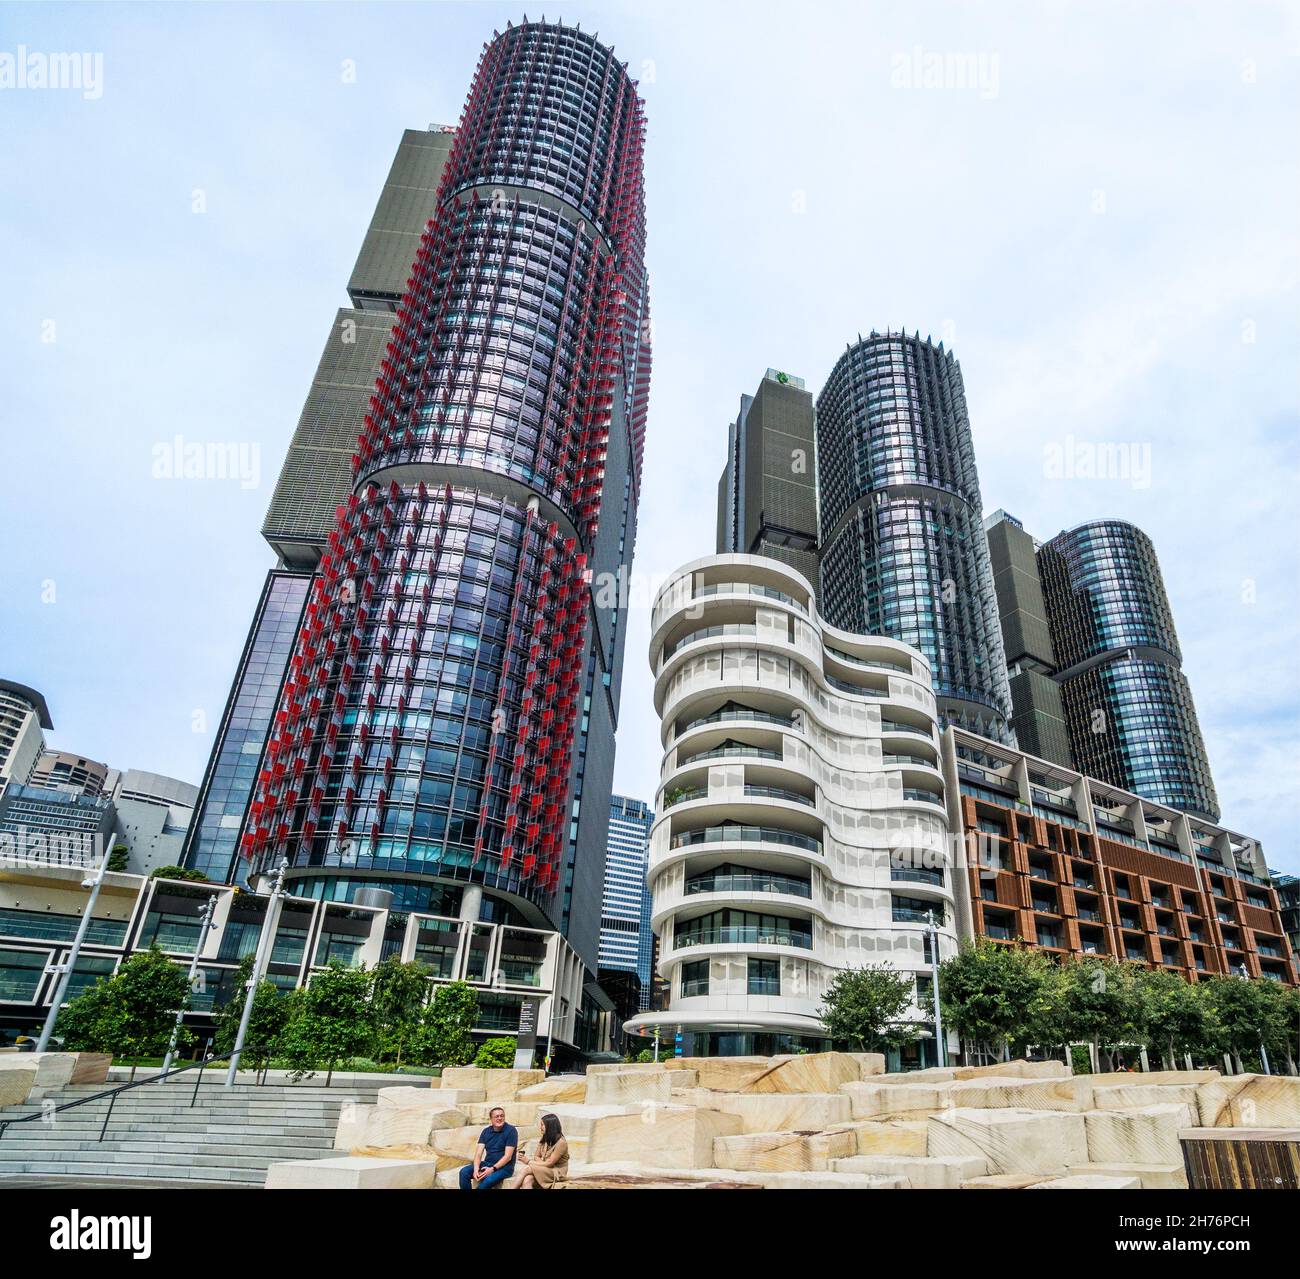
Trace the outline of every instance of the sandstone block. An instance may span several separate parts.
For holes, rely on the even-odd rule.
[[[767,1069],[771,1061],[765,1057],[739,1057],[689,1058],[669,1058],[665,1067],[669,1070],[693,1070],[696,1074],[698,1087],[714,1090],[740,1090],[749,1079]]]
[[[743,1091],[753,1093],[835,1093],[842,1085],[860,1080],[860,1070],[858,1062],[852,1055],[841,1053],[821,1053],[774,1057],[767,1068],[756,1073],[742,1085]]]
[[[828,1170],[830,1159],[848,1157],[856,1152],[856,1137],[850,1130],[832,1133],[777,1132],[719,1137],[713,1142],[713,1160],[715,1167],[749,1171],[806,1172]]]
[[[431,1110],[422,1106],[412,1107],[375,1105],[355,1108],[366,1112],[361,1118],[360,1136],[350,1144],[377,1147],[396,1146],[414,1143],[428,1144],[434,1131],[459,1128],[465,1125],[465,1115],[457,1109]],[[336,1136],[336,1147],[341,1144]]]
[[[954,1082],[949,1095],[953,1105],[960,1108],[1013,1108],[1081,1112],[1092,1108],[1092,1088],[1077,1078],[1022,1078],[986,1077],[981,1079]]]
[[[999,1190],[1028,1188],[1048,1178],[1043,1174],[992,1174],[987,1176],[972,1178],[961,1182],[960,1189],[995,1189]]]
[[[537,1069],[450,1067],[444,1069],[441,1076],[442,1088],[469,1089],[483,1092],[485,1100],[502,1102],[513,1099],[521,1088],[542,1082],[545,1078],[545,1072]]]
[[[1114,1164],[1169,1164],[1182,1162],[1182,1153],[1178,1138],[1179,1130],[1195,1126],[1195,1113],[1188,1105],[1155,1105],[1141,1110],[1117,1112],[1093,1111],[1085,1116],[1087,1136],[1087,1159],[1067,1161],[1071,1163]]]
[[[406,1086],[379,1088],[377,1095],[377,1104],[381,1106],[398,1106],[404,1108],[418,1107],[434,1111],[450,1109],[455,1105],[448,1095],[460,1091]]]
[[[486,1095],[483,1089],[473,1089],[444,1087],[431,1090],[437,1097],[440,1104],[447,1106],[461,1106],[486,1100]]]
[[[73,1084],[106,1084],[108,1071],[113,1059],[111,1054],[103,1053],[79,1052],[73,1054],[75,1061],[69,1082]]]
[[[926,1152],[926,1139],[927,1125],[925,1120],[898,1120],[894,1121],[854,1121],[840,1130],[854,1133],[857,1154],[895,1154],[915,1156],[924,1156]]]
[[[540,1103],[508,1100],[468,1103],[456,1108],[463,1112],[469,1125],[480,1129],[489,1123],[491,1110],[499,1105],[504,1109],[507,1122],[519,1129],[522,1136],[531,1134],[542,1111],[552,1109],[549,1105],[543,1107]]]
[[[567,1075],[563,1076],[551,1076],[542,1082],[519,1089],[517,1100],[521,1102],[528,1101],[541,1103],[576,1102],[580,1103],[584,1100],[587,1084],[585,1077],[578,1075]]]
[[[1029,1189],[1083,1189],[1124,1190],[1141,1188],[1136,1177],[1126,1176],[1110,1176],[1094,1174],[1075,1174],[1061,1177],[1046,1179],[1026,1188]]]
[[[1077,1077],[1089,1081],[1095,1089],[1116,1086],[1162,1086],[1206,1083],[1223,1077],[1219,1070],[1188,1070],[1135,1072],[1131,1071],[1103,1072],[1081,1075]]]
[[[987,1162],[980,1156],[952,1156],[920,1157],[889,1155],[858,1155],[833,1160],[831,1164],[832,1172],[857,1172],[904,1179],[910,1189],[954,1189],[959,1187],[962,1181],[985,1175],[989,1172]]]
[[[454,1156],[462,1163],[471,1162],[476,1148],[481,1126],[476,1125],[431,1131],[428,1143],[440,1154]]]
[[[1172,1104],[1186,1105],[1196,1110],[1198,1106],[1197,1085],[1190,1083],[1158,1086],[1138,1083],[1131,1085],[1113,1085],[1093,1088],[1093,1109],[1111,1111],[1139,1109],[1157,1105]]]
[[[37,1100],[68,1085],[71,1081],[78,1055],[74,1053],[46,1052],[42,1053],[0,1053],[0,1090],[6,1090],[3,1075],[15,1074],[22,1077],[31,1076],[23,1094],[23,1099]],[[20,1085],[11,1079],[6,1087],[8,1092],[15,1092]]]
[[[1180,1162],[1165,1164],[1113,1164],[1093,1163],[1065,1169],[1068,1175],[1096,1175],[1135,1178],[1142,1189],[1188,1189],[1185,1166]]]
[[[1222,1078],[1201,1084],[1198,1088],[1199,1124],[1205,1127],[1237,1127],[1292,1128],[1300,1127],[1300,1076],[1246,1074]]]
[[[671,1092],[671,1082],[668,1072],[662,1069],[650,1071],[632,1069],[589,1074],[586,1083],[585,1103],[593,1105],[635,1105],[645,1102],[668,1103]]]
[[[15,1105],[26,1101],[33,1088],[37,1073],[35,1067],[21,1068],[11,1067],[6,1064],[0,1071],[0,1106]]]
[[[588,1152],[590,1163],[633,1162],[660,1168],[706,1168],[712,1166],[714,1138],[740,1134],[742,1126],[739,1116],[722,1112],[676,1105],[646,1107],[642,1113],[613,1115],[597,1118],[592,1124]]]
[[[1072,1077],[1072,1068],[1064,1062],[1055,1060],[1032,1062],[1020,1059],[1010,1061],[981,1066],[958,1067],[954,1069],[954,1078],[961,1081],[989,1077],[1008,1078],[1012,1077],[1046,1079]]]
[[[925,1116],[951,1106],[950,1091],[953,1086],[947,1082],[907,1084],[884,1084],[876,1079],[869,1082],[847,1083],[839,1090],[850,1099],[853,1118],[860,1119]]]
[[[265,1185],[269,1189],[427,1189],[433,1187],[438,1170],[434,1161],[361,1157],[349,1155],[315,1160],[282,1161],[269,1165]]]
[[[847,1055],[853,1058],[858,1064],[860,1078],[865,1079],[874,1076],[884,1076],[886,1067],[885,1054],[877,1053],[851,1053]]]
[[[848,1122],[852,1117],[849,1099],[841,1093],[820,1094],[736,1093],[697,1089],[671,1095],[673,1102],[717,1110],[740,1116],[744,1133],[763,1133],[781,1131],[819,1131]]]
[[[989,1173],[1062,1173],[1068,1165],[1088,1162],[1088,1138],[1083,1115],[1076,1113],[1010,1109],[955,1109],[931,1116],[927,1122],[927,1154],[934,1156],[980,1156],[987,1160]]]

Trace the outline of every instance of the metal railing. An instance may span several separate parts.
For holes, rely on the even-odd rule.
[[[103,1140],[117,1098],[121,1093],[162,1082],[191,1070],[198,1071],[189,1107],[194,1107],[203,1078],[203,1068],[217,1062],[227,1061],[233,1056],[233,1052],[209,1054],[198,1060],[178,1069],[172,1069],[159,1074],[128,1082],[100,1092],[59,1105],[51,1109],[40,1109],[31,1114],[12,1119],[0,1117],[0,1140],[4,1136],[9,1127],[38,1120],[49,1122],[50,1116],[106,1098],[110,1098],[98,1139]]]

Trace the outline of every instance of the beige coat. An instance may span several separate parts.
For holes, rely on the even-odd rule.
[[[520,1188],[524,1177],[531,1174],[538,1189],[546,1189],[567,1178],[569,1159],[567,1140],[562,1136],[552,1148],[541,1142],[526,1164],[521,1161],[511,1182],[512,1188]]]

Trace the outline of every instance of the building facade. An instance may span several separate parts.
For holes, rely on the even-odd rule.
[[[628,1028],[645,1034],[655,1027],[681,1032],[687,1056],[785,1052],[825,1045],[819,1010],[827,986],[843,968],[886,963],[912,976],[922,1001],[929,988],[931,919],[937,924],[940,959],[955,953],[957,940],[936,707],[928,663],[919,652],[895,640],[851,634],[822,621],[808,579],[769,558],[722,554],[686,565],[660,590],[652,616],[651,660],[664,754],[656,818],[650,834],[650,877],[661,974],[670,985],[669,1009],[635,1018]],[[934,1059],[933,1038],[913,1046],[917,1065]]]
[[[109,766],[80,756],[72,752],[45,749],[37,760],[28,779],[32,786],[57,789],[92,797],[104,794],[111,789]]]
[[[839,358],[816,403],[820,507],[820,605],[831,624],[851,632],[892,637],[920,650],[930,664],[942,721],[1011,742],[1012,706],[988,547],[983,531],[981,499],[960,366],[951,352],[917,336],[889,332],[858,340]]]
[[[127,872],[146,875],[160,867],[180,865],[198,794],[198,787],[177,779],[140,770],[128,769],[116,775],[111,795],[115,815],[114,840],[127,850]]]
[[[1057,957],[1100,955],[1175,971],[1190,980],[1213,974],[1234,974],[1295,982],[1292,952],[1280,913],[1281,902],[1256,841],[1107,782],[951,727],[943,739],[950,826],[962,836],[964,869],[955,879],[961,934],[1039,948]]]
[[[590,1042],[583,1007],[583,965],[571,947],[555,932],[290,896],[284,903],[272,942],[267,978],[284,991],[295,988],[330,961],[370,968],[391,954],[424,965],[431,987],[463,980],[476,992],[477,1010],[472,1034],[478,1039],[516,1032],[523,998],[541,999],[537,1024],[553,1034],[557,1057],[600,1051],[606,1044]],[[109,872],[105,877],[67,995],[72,1000],[96,980],[111,976],[127,956],[155,944],[175,963],[189,970],[207,897],[215,896],[214,927],[202,941],[199,970],[202,976],[185,1019],[201,1039],[213,1029],[212,1012],[239,995],[238,962],[256,951],[269,900],[224,884],[200,884]],[[89,895],[82,878],[94,862],[29,857],[18,861],[0,858],[0,1046],[10,1045],[18,1034],[33,1034],[45,1019]]]
[[[255,874],[288,859],[296,891],[330,897],[377,878],[411,911],[455,898],[458,915],[561,929],[592,971],[596,969],[605,844],[626,599],[603,603],[599,585],[617,578],[632,556],[649,372],[642,106],[626,68],[588,34],[550,24],[523,23],[487,45],[443,169],[434,216],[422,236],[350,463],[352,479],[314,578],[240,839]]]
[[[0,796],[11,782],[21,785],[27,782],[34,766],[45,748],[44,731],[52,729],[53,725],[44,697],[34,689],[10,680],[0,680]]]
[[[1219,806],[1190,687],[1181,667],[1181,655],[1169,602],[1152,542],[1142,531],[1124,521],[1099,519],[1061,533],[1040,547],[1037,557],[1074,765],[1087,774],[1210,822],[1218,820]]]
[[[613,794],[610,803],[608,841],[605,865],[599,955],[599,971],[634,972],[638,979],[636,1009],[648,1008],[651,987],[653,934],[651,927],[651,899],[648,884],[648,834],[655,813],[643,801]]]
[[[817,539],[818,523],[815,426],[812,396],[805,389],[803,379],[769,368],[754,395],[743,395],[736,421],[728,429],[728,459],[718,484],[717,553],[763,554],[787,563],[815,585],[818,579]]]

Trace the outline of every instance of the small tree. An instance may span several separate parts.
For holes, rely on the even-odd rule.
[[[363,1052],[375,1033],[369,1000],[371,977],[363,968],[350,968],[336,960],[312,976],[308,984],[291,996],[288,1020],[281,1039],[281,1051],[295,1080],[324,1069],[327,1073],[326,1086],[331,1083],[333,1070],[346,1060]]]
[[[154,869],[150,874],[150,879],[159,879],[176,880],[208,883],[208,877],[203,872],[174,865],[166,865]]]
[[[422,1010],[429,996],[429,981],[425,967],[417,963],[403,963],[394,955],[380,962],[372,972],[371,1009],[375,1027],[374,1057],[379,1062],[391,1056],[398,1067],[418,1034]]]
[[[1007,1058],[1010,1041],[1023,1042],[1029,1037],[1035,1016],[1041,1014],[1040,1003],[1047,961],[1040,954],[980,938],[963,944],[956,955],[940,964],[940,1001],[946,1024],[957,1030],[965,1043],[982,1045],[991,1056],[994,1044],[1000,1047],[1003,1059]]]
[[[66,1046],[128,1058],[163,1055],[169,1046],[177,1010],[189,1007],[190,992],[186,972],[172,962],[155,946],[130,956],[113,976],[94,985],[59,1014]],[[182,1026],[176,1042],[179,1048],[189,1044],[193,1035]]]
[[[290,1012],[290,1001],[273,982],[264,977],[255,991],[248,1029],[240,1059],[240,1070],[253,1070],[264,1075],[279,1050]],[[231,999],[215,1012],[214,1048],[220,1053],[228,1053],[233,1050],[242,1016],[247,985],[251,979],[255,956],[249,955],[240,961],[235,992]]]
[[[1214,1031],[1211,1009],[1201,986],[1194,986],[1180,975],[1164,970],[1140,970],[1136,976],[1136,993],[1141,1011],[1142,1038],[1149,1051],[1155,1050],[1166,1059],[1170,1068],[1179,1069],[1179,1058],[1186,1054],[1202,1055],[1213,1051]]]
[[[820,1015],[829,1037],[859,1052],[880,1051],[888,1047],[897,1047],[916,1038],[917,1026],[903,1019],[912,1004],[912,978],[883,965],[844,970],[838,973],[825,993]]]
[[[1105,1058],[1108,1068],[1114,1069],[1114,1050],[1124,1043],[1143,1042],[1142,1006],[1138,996],[1136,965],[1127,963],[1121,964],[1109,958],[1085,957],[1062,965],[1069,1012],[1067,1023],[1071,1040],[1088,1041]]]
[[[1215,1051],[1230,1053],[1238,1070],[1244,1069],[1243,1058],[1257,1058],[1261,1045],[1275,1052],[1285,1052],[1295,1032],[1291,1002],[1274,982],[1230,976],[1216,976],[1201,982],[1200,987],[1213,1019]]]
[[[462,982],[452,982],[435,988],[432,1000],[426,1005],[411,1049],[422,1065],[458,1066],[467,1064],[474,1060],[476,1048],[470,1034],[477,1012],[477,998],[472,987]]]
[[[110,872],[126,872],[129,861],[129,851],[126,845],[118,844],[113,847],[108,856],[106,870]]]
[[[513,1038],[498,1037],[485,1040],[479,1048],[473,1062],[476,1067],[485,1068],[508,1068],[513,1067],[517,1041]]]

